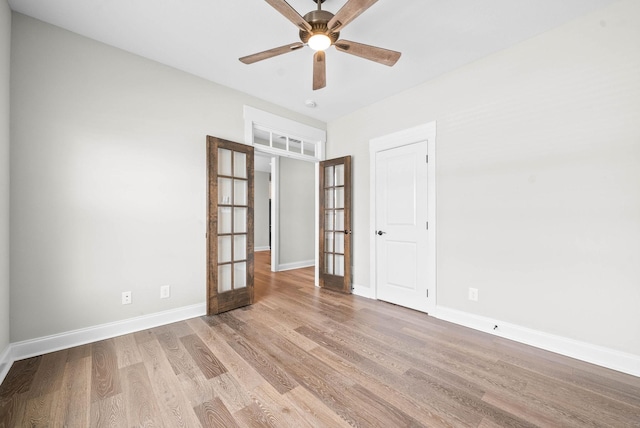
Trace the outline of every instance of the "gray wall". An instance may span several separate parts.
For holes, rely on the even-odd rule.
[[[305,262],[315,262],[315,163],[281,157],[280,162],[279,193],[279,210],[280,214],[279,231],[279,264],[284,265]]]
[[[369,287],[369,160],[368,147],[369,139],[437,120],[437,304],[443,306],[630,353],[640,356],[640,188],[640,1],[629,0],[618,3],[422,85],[328,124],[328,158],[353,154],[354,188],[353,210],[355,284]],[[479,302],[467,300],[468,287],[479,288]]]
[[[254,247],[264,249],[269,247],[269,178],[270,174],[262,171],[255,171],[254,190]]]
[[[11,12],[6,0],[0,0],[0,354],[1,356],[9,344],[10,338],[10,309],[9,240],[9,194],[10,170],[9,166],[10,126],[10,56],[11,34]]]
[[[205,136],[209,134],[234,141],[244,141],[242,106],[246,104],[320,128],[326,125],[246,95],[18,14],[13,15],[11,81],[12,85],[11,216],[11,342],[19,341],[200,303],[205,301],[205,245],[206,187]],[[159,300],[159,286],[172,284],[171,299]],[[132,290],[132,305],[121,306],[121,291]]]

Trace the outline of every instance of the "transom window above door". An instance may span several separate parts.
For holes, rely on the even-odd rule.
[[[297,157],[302,156],[317,159],[318,143],[311,141],[305,141],[299,138],[292,137],[285,135],[281,135],[278,133],[259,126],[254,126],[253,131],[253,146],[261,146],[279,151],[283,151],[289,154],[293,154]]]
[[[244,108],[245,130],[245,143],[254,146],[256,150],[282,156],[317,162],[323,160],[326,137],[326,131],[247,106]]]

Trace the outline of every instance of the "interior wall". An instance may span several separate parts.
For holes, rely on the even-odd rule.
[[[373,230],[369,220],[369,139],[437,120],[437,305],[448,307],[640,356],[640,324],[637,311],[640,304],[640,166],[640,1],[624,0],[441,77],[329,123],[328,158],[353,154],[354,284],[369,287],[369,239]],[[479,301],[468,301],[468,287],[479,289]]]
[[[6,0],[0,0],[0,356],[7,348],[10,342],[10,273],[9,269],[10,261],[9,241],[10,209],[9,203],[10,189],[10,62],[11,28],[11,12]],[[0,375],[2,372],[2,367],[0,367]]]
[[[279,260],[280,266],[304,264],[304,265],[312,265],[315,261],[315,164],[311,162],[281,157],[279,172],[279,211],[280,215],[279,238]]]
[[[20,341],[205,302],[206,164],[206,134],[238,142],[244,141],[243,104],[251,106],[319,128],[325,128],[324,124],[249,96],[16,13],[13,18],[11,78],[12,93],[11,204],[11,342]],[[172,286],[170,299],[159,299],[159,288],[167,283]],[[132,305],[121,305],[121,292],[132,291]]]
[[[270,183],[269,178],[270,174],[262,171],[255,171],[254,184],[254,246],[256,250],[264,250],[269,248],[269,190]]]

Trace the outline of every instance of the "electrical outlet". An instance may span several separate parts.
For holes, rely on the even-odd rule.
[[[132,302],[132,296],[131,291],[125,291],[127,292],[122,292],[122,304],[124,305],[133,303]]]
[[[169,298],[170,296],[170,285],[165,285],[160,287],[160,298],[162,299]]]
[[[476,288],[469,288],[468,291],[468,299],[472,301],[478,301],[478,289]]]

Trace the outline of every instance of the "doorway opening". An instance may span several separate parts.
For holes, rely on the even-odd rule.
[[[279,193],[283,190],[280,181],[283,170],[287,170],[294,164],[294,160],[303,162],[298,165],[298,169],[305,169],[299,165],[305,165],[310,169],[313,165],[314,189],[307,192],[306,196],[313,196],[314,213],[313,228],[314,236],[313,240],[315,249],[319,249],[319,195],[318,186],[319,162],[324,159],[324,147],[326,140],[326,131],[247,106],[244,108],[245,130],[245,143],[254,147],[256,156],[270,156],[271,170],[271,250],[271,271],[300,267],[310,264],[310,259],[298,260],[292,264],[288,264],[286,253],[284,260],[280,260],[281,247],[279,226],[283,223],[280,214],[284,211],[278,206],[281,199]],[[316,250],[313,257],[313,263],[315,267],[315,285],[319,286],[319,257]],[[290,184],[285,182],[285,187]],[[291,195],[287,194],[285,199]]]
[[[255,151],[255,252],[270,251],[269,269],[273,272],[316,266],[316,190],[316,168],[313,162],[278,156],[268,153]]]

